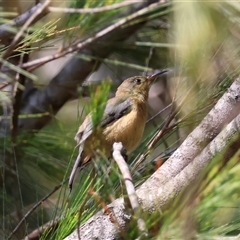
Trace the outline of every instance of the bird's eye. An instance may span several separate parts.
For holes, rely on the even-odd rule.
[[[136,84],[140,85],[142,81],[141,80],[140,78],[136,78],[135,81]]]

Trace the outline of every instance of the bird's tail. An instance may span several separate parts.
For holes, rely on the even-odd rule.
[[[79,147],[79,153],[76,159],[70,175],[68,184],[70,191],[72,190],[72,186],[74,181],[74,179],[76,175],[76,173],[79,167],[81,167],[83,159],[82,158],[83,149],[83,145],[82,143]]]

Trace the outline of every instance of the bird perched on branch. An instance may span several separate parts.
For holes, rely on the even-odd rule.
[[[111,151],[114,142],[121,142],[128,153],[132,152],[137,147],[141,140],[145,128],[145,124],[147,117],[147,108],[148,94],[151,82],[158,76],[168,71],[166,70],[162,70],[148,77],[138,76],[131,77],[123,81],[121,85],[118,88],[114,97],[108,100],[102,117],[97,127],[94,127],[92,116],[94,114],[89,113],[79,128],[75,138],[79,147],[79,153],[72,170],[69,180],[69,188],[72,189],[73,182],[78,168],[81,167],[90,161],[94,156],[96,148],[100,149],[106,156],[111,157]]]

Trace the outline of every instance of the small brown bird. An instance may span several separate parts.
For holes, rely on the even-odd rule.
[[[97,128],[93,128],[92,115],[91,113],[88,114],[79,129],[75,137],[75,139],[79,148],[79,153],[72,170],[69,180],[69,188],[72,189],[73,182],[78,168],[89,162],[94,155],[96,148],[100,149],[106,156],[111,157],[111,151],[114,142],[121,142],[128,153],[131,153],[137,147],[141,140],[145,128],[145,124],[147,117],[147,107],[148,95],[150,84],[157,76],[168,71],[166,70],[162,70],[148,77],[138,76],[131,77],[122,82],[122,83],[118,88],[114,97],[108,100],[103,115],[102,120]]]

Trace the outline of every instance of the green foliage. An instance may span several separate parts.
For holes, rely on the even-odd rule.
[[[89,112],[93,113],[92,114],[92,119],[94,128],[95,127],[99,126],[100,121],[101,122],[106,105],[106,103],[109,97],[109,93],[111,86],[111,85],[110,81],[106,80],[108,81],[102,81],[100,85],[95,88],[97,89],[92,90],[90,94],[91,100],[91,102],[89,108]]]
[[[91,197],[88,192],[89,188],[99,188],[99,186],[94,179],[92,174],[86,173],[81,176],[81,181],[80,183],[71,195],[67,186],[67,184],[63,187],[58,195],[58,201],[53,214],[52,219],[59,220],[58,229],[57,231],[53,231],[50,229],[44,233],[42,239],[62,239],[74,230],[79,224],[79,222],[84,222],[91,217],[91,215],[95,212],[97,207],[95,202],[91,200]],[[59,200],[63,198],[63,201]],[[59,213],[59,208],[61,210]]]
[[[72,42],[73,42],[80,38],[84,35],[85,36],[89,36],[90,34],[95,32],[99,30],[104,26],[109,23],[113,21],[114,17],[115,16],[121,12],[123,8],[119,9],[115,9],[110,11],[106,11],[92,14],[87,13],[77,14],[79,13],[70,14],[67,19],[67,26],[69,27],[76,26],[80,26],[80,29],[75,30],[71,32],[67,33],[67,39]],[[77,0],[72,3],[71,7],[76,8],[96,8],[105,6],[116,3],[121,2],[120,0],[103,1],[93,0],[90,1],[86,0]]]
[[[58,23],[60,19],[56,19],[58,20],[50,21],[42,25],[40,29],[38,26],[30,27],[29,31],[30,29],[31,34],[25,36],[25,38],[20,42],[20,46],[15,50],[18,51],[20,53],[26,53],[30,51],[39,50],[39,46],[44,43],[45,43],[50,39],[59,35],[59,32],[57,30],[57,23]],[[47,48],[43,46],[40,48],[45,49]]]
[[[224,159],[224,155],[220,156],[217,163],[216,160],[212,170],[208,174],[208,178],[204,181],[209,181],[209,185],[203,190],[201,204],[197,207],[196,211],[199,221],[199,232],[203,233],[207,232],[211,235],[232,235],[239,234],[240,230],[240,224],[239,226],[240,219],[239,217],[240,213],[239,207],[240,202],[239,183],[240,178],[238,173],[240,169],[238,162],[239,158],[237,153],[227,164],[223,166]],[[218,170],[221,169],[221,172]]]

